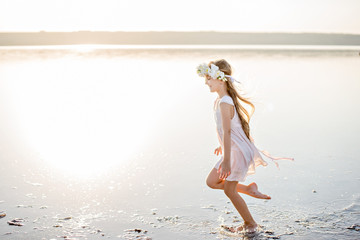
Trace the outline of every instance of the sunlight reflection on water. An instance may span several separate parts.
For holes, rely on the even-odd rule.
[[[25,138],[43,157],[57,166],[78,174],[101,170],[110,167],[116,162],[124,161],[145,141],[149,141],[148,137],[151,129],[160,114],[158,104],[168,95],[159,91],[154,92],[153,88],[159,88],[161,83],[154,77],[159,72],[143,60],[135,61],[118,60],[114,62],[94,59],[74,59],[64,58],[55,60],[39,61],[32,61],[31,64],[23,65],[21,71],[16,71],[12,76],[11,80],[7,81],[8,103],[11,107],[14,121],[19,125]]]

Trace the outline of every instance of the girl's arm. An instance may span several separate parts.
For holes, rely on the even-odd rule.
[[[222,121],[223,133],[223,138],[224,150],[223,148],[224,156],[223,163],[221,164],[221,168],[219,168],[220,172],[220,176],[221,178],[225,178],[230,175],[231,171],[230,166],[231,143],[231,118],[233,107],[231,104],[225,103],[220,103],[220,109]]]

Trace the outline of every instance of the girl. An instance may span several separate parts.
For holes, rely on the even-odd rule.
[[[215,189],[223,189],[226,195],[231,201],[243,219],[245,223],[235,230],[237,231],[255,232],[258,225],[251,215],[245,202],[238,193],[243,193],[256,198],[265,199],[271,199],[270,196],[261,193],[254,182],[248,185],[244,185],[237,182],[244,182],[247,176],[255,173],[255,168],[260,165],[266,166],[267,164],[263,159],[254,144],[254,141],[250,135],[249,122],[255,108],[253,104],[238,93],[234,87],[233,82],[236,80],[231,76],[232,69],[229,63],[225,59],[221,59],[216,61],[212,61],[208,64],[198,65],[197,72],[200,76],[205,77],[205,82],[209,87],[211,92],[216,92],[218,95],[214,105],[215,118],[220,146],[216,148],[214,153],[222,156],[208,176],[206,182],[209,187]],[[240,103],[240,101],[250,105],[252,108],[251,116],[247,111]],[[293,160],[292,158],[276,158],[271,156],[265,151],[260,151],[266,156],[274,160],[284,159]],[[236,231],[232,228],[228,229],[232,231]]]

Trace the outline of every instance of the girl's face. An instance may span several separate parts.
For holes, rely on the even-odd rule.
[[[217,92],[223,87],[224,83],[223,81],[216,79],[211,78],[209,75],[206,75],[205,78],[205,84],[209,86],[210,90],[210,92]]]

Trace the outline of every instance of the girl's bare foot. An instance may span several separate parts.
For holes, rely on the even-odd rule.
[[[255,223],[253,224],[245,224],[244,223],[243,228],[245,228],[245,232],[248,233],[255,233],[257,229],[258,225]]]
[[[233,233],[238,232],[236,233],[245,231],[245,233],[255,233],[258,226],[256,223],[254,224],[244,224],[236,228],[236,227],[231,226],[231,227],[224,225],[220,226],[223,228],[228,231],[232,232]]]
[[[271,199],[271,197],[265,194],[262,194],[260,191],[259,193],[257,185],[254,181],[253,183],[251,183],[247,186],[248,190],[248,192],[246,194],[255,198],[264,199]]]

